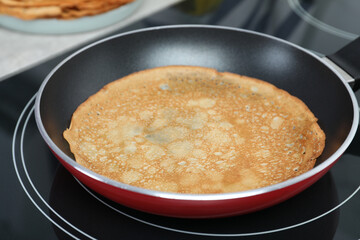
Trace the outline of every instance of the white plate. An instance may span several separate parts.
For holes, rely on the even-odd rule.
[[[125,5],[118,8],[99,15],[82,17],[82,18],[70,20],[48,19],[24,20],[19,19],[11,16],[4,15],[0,15],[0,25],[7,28],[14,30],[30,33],[51,34],[57,34],[76,33],[90,31],[105,27],[113,24],[118,22],[128,16],[136,10],[139,6],[143,0],[137,0]]]

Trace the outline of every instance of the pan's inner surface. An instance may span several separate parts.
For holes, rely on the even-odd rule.
[[[179,27],[177,28],[166,28],[137,32],[110,39],[85,50],[65,62],[50,78],[42,94],[40,104],[40,113],[45,129],[56,145],[69,156],[73,157],[65,140],[61,134],[69,125],[72,114],[80,104],[106,84],[121,77],[140,70],[161,66],[172,65],[191,65],[215,68],[219,71],[226,71],[246,75],[267,81],[287,91],[303,100],[319,120],[319,124],[326,134],[326,146],[322,155],[318,160],[318,164],[324,161],[335,152],[344,141],[349,133],[353,119],[353,106],[349,93],[339,78],[318,60],[310,55],[296,48],[279,41],[259,35],[241,31],[217,28],[189,27]]]

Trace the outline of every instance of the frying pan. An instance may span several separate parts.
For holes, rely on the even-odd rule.
[[[40,87],[35,104],[35,117],[40,133],[51,150],[58,159],[77,179],[96,192],[120,204],[146,212],[173,217],[200,218],[221,217],[248,213],[265,208],[285,200],[304,190],[324,175],[335,163],[350,144],[355,134],[359,122],[358,106],[353,90],[333,66],[331,59],[343,66],[345,70],[356,75],[359,71],[347,59],[356,57],[355,51],[360,42],[356,40],[352,43],[328,58],[321,58],[298,46],[270,36],[250,31],[225,27],[198,25],[176,25],[138,30],[110,37],[87,46],[68,57],[52,70]],[[303,100],[319,120],[319,124],[326,134],[326,145],[322,155],[318,158],[316,166],[311,170],[301,175],[281,183],[262,188],[247,191],[219,194],[185,194],[162,192],[144,189],[111,180],[95,173],[76,163],[67,143],[61,134],[69,125],[72,114],[81,103],[108,83],[134,72],[166,65],[189,65],[202,66],[253,77],[267,81],[283,89]]]

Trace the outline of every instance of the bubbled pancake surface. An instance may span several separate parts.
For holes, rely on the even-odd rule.
[[[187,193],[217,193],[241,191],[263,187],[281,182],[301,174],[313,168],[316,160],[323,150],[325,143],[325,135],[318,125],[316,118],[302,101],[286,92],[264,81],[231,73],[221,73],[209,68],[184,66],[167,66],[140,71],[113,82],[107,85],[80,105],[73,115],[70,127],[64,133],[77,162],[95,172],[117,181],[143,188],[168,192]]]

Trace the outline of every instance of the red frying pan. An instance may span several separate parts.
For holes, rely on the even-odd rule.
[[[36,121],[40,132],[48,146],[63,165],[78,179],[87,186],[102,195],[118,203],[146,212],[168,216],[198,218],[228,216],[247,213],[265,208],[285,200],[304,190],[328,172],[349,145],[354,137],[359,122],[358,106],[354,93],[349,84],[335,69],[329,58],[340,64],[343,69],[358,79],[360,68],[356,66],[360,61],[354,61],[360,54],[360,39],[356,40],[332,56],[321,58],[302,48],[282,40],[262,34],[245,30],[223,27],[193,25],[150,28],[121,34],[94,43],[78,51],[60,63],[46,78],[41,86],[37,96],[35,110]],[[62,134],[69,125],[71,117],[77,106],[108,83],[133,72],[166,65],[191,65],[208,67],[258,78],[269,82],[285,90],[303,100],[317,117],[319,124],[327,136],[326,145],[323,153],[313,169],[299,176],[275,185],[253,190],[220,194],[182,194],[162,192],[144,189],[111,180],[95,173],[76,163]]]

